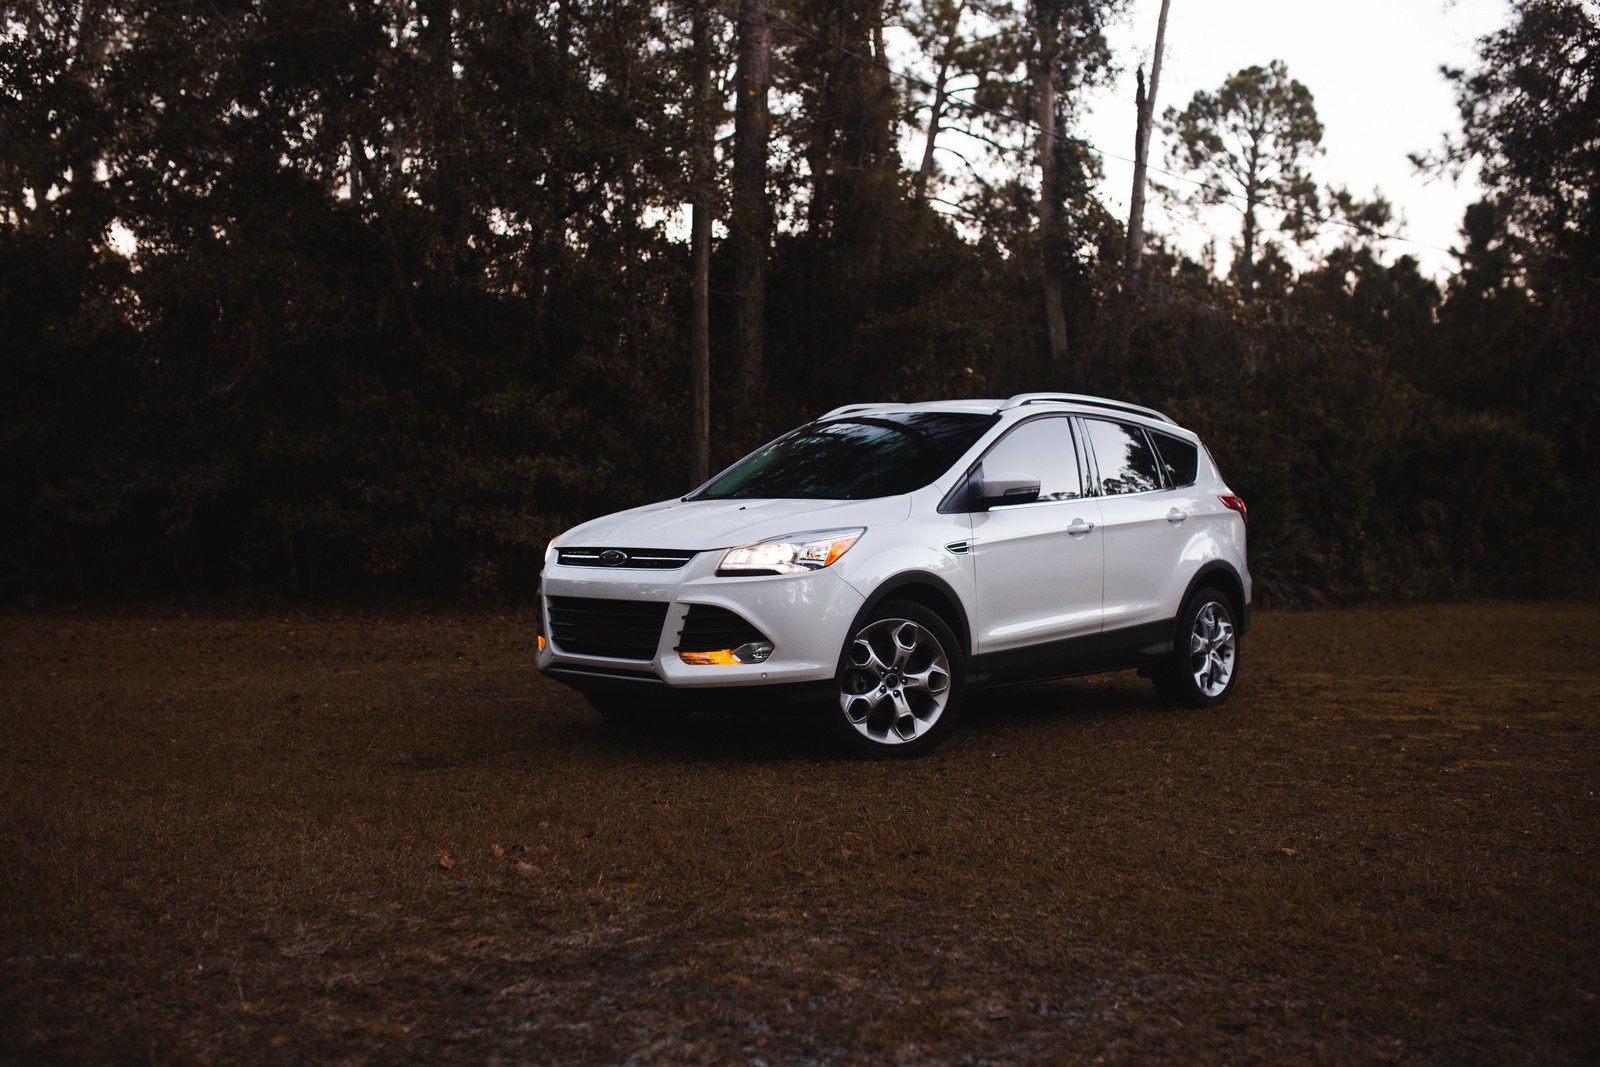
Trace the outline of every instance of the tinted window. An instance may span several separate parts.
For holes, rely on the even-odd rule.
[[[1156,457],[1141,428],[1133,425],[1086,418],[1084,422],[1099,469],[1101,494],[1114,495],[1141,492],[1161,488],[1161,482]]]
[[[760,498],[862,499],[907,493],[928,484],[945,471],[993,425],[992,416],[945,412],[899,412],[808,424],[742,460],[694,494],[693,499]]]
[[[1026,475],[1039,478],[1041,484],[1039,500],[1063,500],[1084,496],[1069,421],[1064,418],[1044,418],[1019,425],[992,448],[984,457],[981,471],[988,476]]]
[[[1182,487],[1194,484],[1198,473],[1198,448],[1194,443],[1163,433],[1153,431],[1148,434],[1154,442],[1168,476],[1169,486]]]

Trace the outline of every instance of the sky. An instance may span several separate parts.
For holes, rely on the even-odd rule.
[[[1476,40],[1508,22],[1507,0],[1345,0],[1339,4],[1306,0],[1170,0],[1165,53],[1156,103],[1158,115],[1169,106],[1184,107],[1197,90],[1217,91],[1228,76],[1246,67],[1283,59],[1291,76],[1309,88],[1324,129],[1323,154],[1311,166],[1321,185],[1345,186],[1364,200],[1377,188],[1395,207],[1398,219],[1389,229],[1411,240],[1384,244],[1384,259],[1412,255],[1430,276],[1448,274],[1456,263],[1446,250],[1458,244],[1463,209],[1479,195],[1470,174],[1460,182],[1417,174],[1407,155],[1434,152],[1460,129],[1453,90],[1439,72],[1441,65],[1474,68]],[[1127,13],[1109,31],[1115,58],[1124,69],[1111,86],[1090,96],[1076,133],[1105,152],[1102,196],[1109,210],[1125,218],[1133,174],[1135,67],[1152,56],[1161,0],[1131,0]],[[1239,228],[1239,213],[1227,209],[1198,220],[1167,210],[1160,197],[1147,197],[1147,226],[1194,255],[1213,234],[1222,258]],[[1151,166],[1161,166],[1165,147],[1158,130],[1152,141]],[[1174,180],[1156,173],[1155,180],[1174,185]]]

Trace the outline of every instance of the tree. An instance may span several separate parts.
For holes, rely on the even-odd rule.
[[[767,189],[767,165],[771,123],[768,100],[771,78],[772,34],[771,0],[740,0],[732,185],[729,231],[734,277],[734,316],[735,400],[732,420],[736,437],[748,437],[757,420],[757,407],[762,388],[765,317],[765,279],[772,218]]]
[[[1147,93],[1143,69],[1139,68],[1136,99],[1137,111],[1134,172],[1130,203],[1124,270],[1124,286],[1130,300],[1136,295],[1139,284],[1139,263],[1143,249],[1144,232],[1143,225],[1149,145],[1164,49],[1164,41],[1170,0],[1162,0]]]
[[[716,191],[715,156],[715,125],[713,121],[711,13],[709,0],[693,0],[691,19],[691,81],[693,88],[693,107],[691,197],[691,266],[693,303],[690,364],[692,440],[690,480],[698,485],[710,476],[710,324],[709,301],[712,224]]]
[[[1489,193],[1486,203],[1468,212],[1466,234],[1479,258],[1467,259],[1445,307],[1449,320],[1482,321],[1484,316],[1470,307],[1475,302],[1516,303],[1515,295],[1504,292],[1507,263],[1513,264],[1532,307],[1530,326],[1517,337],[1515,371],[1519,394],[1562,431],[1570,470],[1592,471],[1593,431],[1600,402],[1600,266],[1600,11],[1584,0],[1525,0],[1514,7],[1511,25],[1479,41],[1479,66],[1474,72],[1445,71],[1455,85],[1463,128],[1461,138],[1448,144],[1443,163],[1458,165],[1481,160],[1480,180]]]
[[[937,158],[941,151],[967,166],[967,177],[983,181],[966,150],[952,147],[946,134],[953,133],[978,145],[999,148],[1002,142],[985,126],[995,118],[991,110],[1007,110],[1013,105],[1014,81],[1027,47],[1028,33],[1012,0],[923,0],[906,8],[901,17],[932,65],[935,80],[930,84],[913,83],[907,87],[912,111],[927,110],[921,130],[923,147],[919,165],[912,178],[913,197],[920,200],[930,197],[929,186],[939,169]]]
[[[1164,43],[1170,0],[1162,0],[1158,21],[1148,92],[1142,65],[1137,72],[1135,147],[1134,169],[1126,234],[1120,299],[1116,300],[1110,363],[1119,368],[1126,362],[1131,345],[1142,280],[1140,266],[1144,248],[1144,213],[1148,180],[1149,145],[1164,50]]]
[[[1063,241],[1059,223],[1061,193],[1058,186],[1057,99],[1057,67],[1065,3],[1060,0],[1032,0],[1032,20],[1035,32],[1033,59],[1030,70],[1034,101],[1033,120],[1037,131],[1036,156],[1039,175],[1038,218],[1040,241],[1041,282],[1048,349],[1048,367],[1052,377],[1067,380],[1069,355],[1060,260]]]
[[[791,119],[790,130],[806,162],[811,189],[806,206],[807,233],[811,239],[829,243],[840,249],[840,268],[869,282],[881,261],[885,230],[892,225],[893,206],[902,200],[902,169],[893,134],[898,102],[888,75],[884,53],[883,0],[798,0],[795,17],[808,32],[797,34],[790,64],[794,80],[790,87],[800,99],[799,113]]]
[[[967,0],[926,0],[920,6],[920,17],[911,20],[911,29],[925,53],[936,55],[936,75],[928,105],[928,117],[925,128],[923,153],[912,183],[913,196],[920,201],[926,197],[928,183],[934,172],[938,137],[943,130],[950,99],[951,75],[957,72],[958,57],[965,42],[961,32],[961,24],[967,8]]]
[[[1175,140],[1168,152],[1168,167],[1197,177],[1199,188],[1189,199],[1207,204],[1229,204],[1242,213],[1241,237],[1234,263],[1234,274],[1242,291],[1252,291],[1263,212],[1277,217],[1279,228],[1303,234],[1317,206],[1317,191],[1303,164],[1318,151],[1323,131],[1309,89],[1291,77],[1280,60],[1266,66],[1251,66],[1230,77],[1217,92],[1198,91],[1184,110],[1167,109],[1162,127]]]
[[[1064,136],[1076,91],[1103,75],[1109,67],[1109,51],[1104,36],[1105,22],[1116,5],[1113,0],[1030,0],[1029,19],[1032,36],[1029,44],[1027,93],[1035,136],[1033,157],[1038,173],[1037,211],[1040,281],[1046,331],[1048,376],[1067,383],[1081,377],[1081,363],[1074,363],[1069,347],[1065,303],[1065,266],[1084,235],[1071,233],[1067,205],[1091,164],[1079,144]]]

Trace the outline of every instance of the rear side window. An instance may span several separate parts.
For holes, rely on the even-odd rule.
[[[1176,488],[1192,485],[1196,482],[1198,473],[1198,449],[1195,444],[1173,436],[1156,431],[1150,431],[1149,435],[1153,441],[1168,477],[1169,486]]]
[[[1084,425],[1098,465],[1101,494],[1118,495],[1148,491],[1162,488],[1157,458],[1141,428],[1135,425],[1096,419],[1084,419]]]

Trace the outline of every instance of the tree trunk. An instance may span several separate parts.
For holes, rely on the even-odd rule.
[[[1144,240],[1144,214],[1146,195],[1149,146],[1164,46],[1164,39],[1170,0],[1163,0],[1160,12],[1150,79],[1147,92],[1142,66],[1139,70],[1136,107],[1135,166],[1131,193],[1122,289],[1116,315],[1113,362],[1119,367],[1126,364],[1131,348],[1132,337],[1139,309],[1142,284],[1142,255]]]
[[[1254,261],[1257,225],[1255,213],[1258,197],[1256,188],[1253,184],[1246,189],[1246,206],[1243,219],[1241,257],[1237,267],[1237,274],[1241,289],[1247,293],[1254,291]]]
[[[710,406],[709,277],[714,178],[714,128],[711,121],[710,13],[707,0],[696,0],[693,14],[692,77],[694,88],[694,180],[691,222],[692,287],[693,311],[690,362],[692,447],[690,469],[691,481],[698,486],[709,478]]]
[[[1048,347],[1047,375],[1063,387],[1071,387],[1068,342],[1064,310],[1063,282],[1059,265],[1060,241],[1056,165],[1056,122],[1055,63],[1058,47],[1059,19],[1055,4],[1049,0],[1036,0],[1035,15],[1038,49],[1038,60],[1034,78],[1035,102],[1034,120],[1038,130],[1037,149],[1040,183],[1038,207],[1041,278]]]
[[[1241,291],[1247,295],[1254,292],[1255,252],[1258,229],[1256,210],[1261,200],[1262,186],[1262,142],[1266,135],[1259,123],[1252,133],[1252,142],[1246,159],[1243,180],[1245,203],[1242,226],[1240,260],[1235,265],[1235,272]]]
[[[746,444],[757,427],[757,404],[761,394],[764,329],[764,284],[771,220],[766,184],[770,121],[768,95],[771,79],[771,0],[739,0],[739,52],[737,64],[734,151],[729,235],[734,273],[734,335],[735,361],[733,423],[738,445]]]
[[[1138,94],[1134,176],[1131,195],[1124,274],[1124,288],[1129,300],[1136,299],[1140,286],[1140,263],[1144,238],[1144,213],[1150,136],[1164,48],[1164,41],[1170,0],[1163,0],[1160,11],[1148,93],[1146,93],[1141,69]]]

